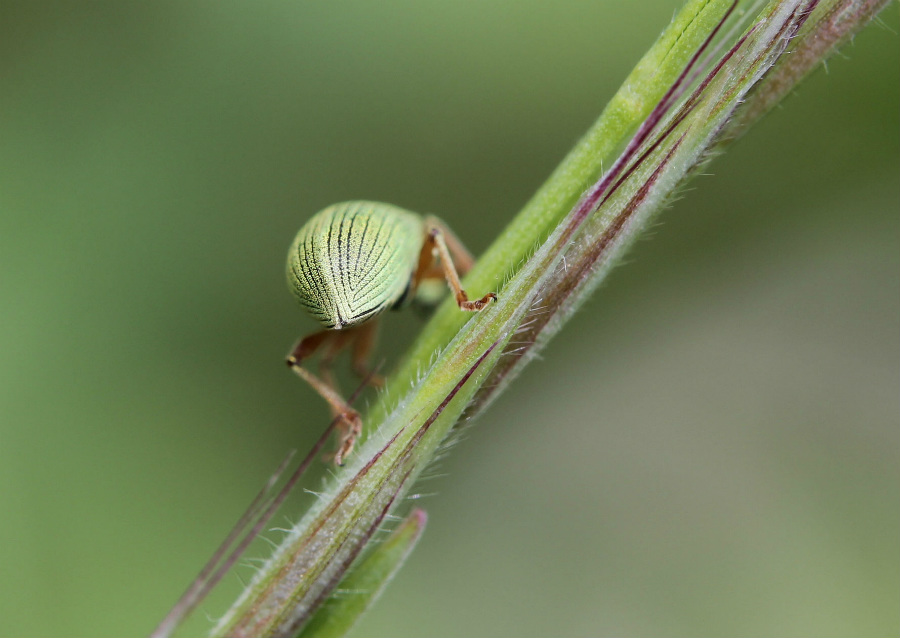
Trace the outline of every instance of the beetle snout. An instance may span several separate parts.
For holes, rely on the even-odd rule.
[[[340,309],[336,310],[333,322],[333,330],[340,330],[348,327],[352,324],[352,320],[345,318],[343,313],[339,310]]]

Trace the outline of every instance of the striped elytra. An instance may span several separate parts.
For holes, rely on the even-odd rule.
[[[327,329],[340,329],[362,323],[403,300],[417,266],[424,239],[424,224],[419,215],[391,205],[373,202],[357,201],[333,205],[314,215],[300,230],[290,248],[287,263],[287,278],[290,289],[301,305]]]

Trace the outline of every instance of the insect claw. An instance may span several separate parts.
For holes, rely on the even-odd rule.
[[[334,454],[334,463],[339,466],[343,466],[345,458],[352,452],[357,438],[362,432],[362,422],[359,413],[354,410],[340,414],[340,420],[337,425],[341,431],[338,443],[338,448]]]
[[[322,454],[321,458],[324,463],[334,463],[339,467],[343,467],[344,464],[342,460],[339,464],[337,461],[337,452],[328,452]]]
[[[487,293],[485,296],[478,300],[470,301],[466,300],[458,302],[459,308],[462,310],[474,312],[482,310],[485,307],[492,301],[496,301],[498,296],[494,293]]]

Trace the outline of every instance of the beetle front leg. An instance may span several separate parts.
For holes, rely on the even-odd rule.
[[[330,372],[330,362],[340,349],[346,345],[347,336],[328,329],[308,336],[299,341],[287,358],[287,364],[298,376],[309,384],[329,404],[333,416],[339,418],[337,425],[339,431],[338,448],[334,455],[334,462],[338,465],[343,465],[343,461],[351,452],[357,439],[363,430],[360,414],[343,399]],[[324,380],[315,375],[301,365],[302,361],[316,352],[325,343],[331,345],[330,350],[323,359],[323,371]]]
[[[352,351],[352,370],[369,385],[379,388],[383,387],[385,382],[384,378],[369,369],[369,357],[374,346],[378,325],[378,319],[371,319],[354,330],[357,334],[353,342]]]

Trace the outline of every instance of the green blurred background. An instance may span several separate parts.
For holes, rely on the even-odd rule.
[[[284,368],[282,358],[295,339],[315,326],[297,309],[282,280],[286,247],[306,217],[331,202],[365,197],[442,215],[476,253],[482,251],[578,138],[680,3],[676,1],[295,2],[280,3],[192,2],[3,3],[0,16],[0,636],[110,636],[146,634],[165,613],[287,450],[308,447],[328,420],[325,405]],[[414,555],[355,636],[882,636],[900,630],[900,382],[900,165],[900,19],[895,5],[788,100],[699,177],[560,336],[417,491],[437,495],[417,502],[430,512],[429,528]],[[391,362],[422,321],[410,312],[386,320],[379,350]],[[188,628],[198,635],[241,587],[233,574]],[[287,513],[293,519],[312,496],[305,495]]]

